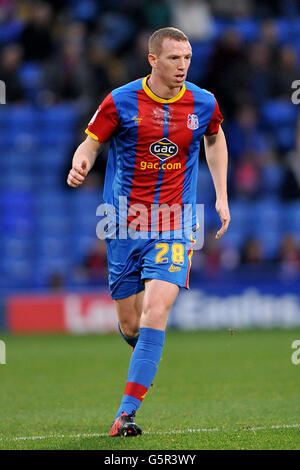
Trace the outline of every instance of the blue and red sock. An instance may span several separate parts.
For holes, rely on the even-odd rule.
[[[164,343],[165,331],[144,327],[140,329],[139,338],[131,357],[127,381],[123,398],[122,399],[120,407],[115,417],[115,419],[124,412],[130,414],[138,409],[142,402],[156,374],[161,357]]]

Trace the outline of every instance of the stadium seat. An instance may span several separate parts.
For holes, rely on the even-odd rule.
[[[219,219],[218,215],[215,210],[211,205],[205,205],[204,210],[204,216],[205,230],[209,227],[214,227],[219,223]]]
[[[207,71],[207,67],[208,61],[212,53],[213,49],[213,43],[210,41],[201,41],[197,42],[193,42],[191,43],[193,54],[193,59],[190,66],[188,74],[188,79],[192,82],[199,83],[204,76]]]
[[[36,221],[36,232],[39,236],[43,236],[47,235],[52,236],[58,236],[56,237],[62,236],[68,234],[71,229],[70,226],[70,222],[69,218],[65,215],[59,215],[41,214],[39,218]]]
[[[48,191],[40,191],[36,193],[36,198],[34,202],[34,205],[37,217],[43,214],[45,215],[64,215],[68,216],[69,212],[69,196],[67,192],[55,190],[50,192]]]
[[[19,79],[25,92],[26,97],[28,101],[32,102],[36,102],[41,88],[42,82],[42,75],[43,71],[41,65],[37,62],[25,62],[20,68],[18,74]]]
[[[72,258],[66,254],[60,255],[43,254],[38,254],[35,259],[35,265],[38,270],[45,273],[58,272],[65,273],[71,267],[72,263]]]
[[[83,21],[85,22],[93,20],[96,16],[99,10],[99,6],[101,9],[101,2],[97,2],[97,6],[94,1],[88,0],[83,0],[79,2],[72,2],[72,16],[74,20],[79,21]]]
[[[276,200],[278,199],[269,198],[271,199],[263,199],[253,204],[250,210],[248,210],[250,225],[253,233],[258,237],[262,232],[266,232],[279,233],[282,231],[281,212],[281,203]]]
[[[287,203],[283,205],[282,216],[282,220],[283,230],[293,232],[300,234],[300,202],[298,201],[296,202]]]
[[[69,215],[70,215],[71,220],[78,226],[84,226],[88,227],[95,226],[100,219],[100,218],[96,216],[96,211],[94,207],[86,208],[86,212],[82,211],[77,211],[71,210]]]
[[[295,39],[292,44],[292,46],[296,51],[298,58],[298,62],[299,72],[300,70],[300,36],[296,38]],[[299,78],[295,78],[296,81]]]
[[[281,234],[279,231],[267,230],[261,230],[258,237],[262,245],[263,249],[264,257],[269,260],[273,259],[276,255],[280,246],[281,240]]]
[[[96,216],[96,211],[98,206],[103,203],[103,198],[101,190],[96,189],[96,190],[83,189],[75,192],[70,195],[70,205],[75,214],[79,214],[81,215],[88,214]]]
[[[277,28],[279,42],[282,44],[292,44],[300,38],[300,20],[296,17],[294,18],[279,18],[275,20],[276,30]]]
[[[224,236],[221,242],[223,246],[233,248],[237,250],[241,250],[247,238],[247,235],[245,231],[230,226],[228,230]]]
[[[256,20],[252,19],[246,18],[244,19],[237,19],[233,21],[232,28],[236,31],[237,31],[245,42],[254,41],[256,41],[259,37],[260,31],[259,27],[259,23]]]
[[[25,130],[21,127],[17,129],[17,130],[11,127],[6,128],[8,129],[3,130],[0,140],[0,144],[3,153],[9,150],[20,153],[29,154],[32,152],[34,153],[39,150],[40,140],[40,136],[39,132],[34,131],[30,130]]]
[[[15,190],[6,190],[0,192],[0,203],[2,207],[2,214],[4,215],[8,214],[9,216],[18,215],[29,215],[32,213],[33,203],[33,197],[30,191],[23,191],[19,188]]]
[[[34,180],[32,174],[29,173],[25,174],[17,174],[14,172],[9,172],[11,173],[6,172],[5,174],[5,178],[2,183],[1,185],[3,188],[10,189],[16,189],[30,190],[32,189],[34,184]]]
[[[269,125],[272,129],[276,129],[280,126],[287,125],[295,126],[295,119],[297,115],[297,109],[290,100],[275,99],[271,99],[266,101],[262,106],[261,111],[263,122],[263,124]]]
[[[280,129],[278,134],[277,136],[277,140],[279,148],[283,151],[288,151],[294,149],[296,142],[296,127],[292,126],[288,126],[285,128]]]
[[[249,18],[231,20],[227,19],[215,18],[214,21],[214,40],[220,39],[224,34],[226,30],[234,30],[238,33],[245,42],[258,40],[259,36],[259,23],[253,19]]]
[[[293,148],[295,144],[296,130],[297,108],[290,100],[285,100],[276,99],[272,100],[269,100],[264,103],[261,108],[261,112],[262,124],[266,131],[270,132],[272,137],[277,143],[280,149],[286,151]]]
[[[0,126],[1,132],[0,139],[0,143],[2,143],[4,139],[8,128],[7,119],[7,107],[5,106],[0,105]]]
[[[244,201],[236,200],[230,201],[230,215],[231,213],[230,231],[241,232],[241,236],[246,233],[249,229],[250,224],[249,215],[249,209],[252,204],[248,202]]]
[[[18,215],[11,213],[13,214],[3,214],[1,222],[1,228],[6,234],[20,236],[18,235],[29,236],[33,234],[35,226],[33,217],[28,215]]]
[[[6,20],[8,21],[3,21],[3,19],[1,19],[0,37],[0,43],[1,45],[13,43],[17,43],[24,27],[24,23],[18,19],[16,19],[12,17],[13,18]],[[4,18],[5,20],[5,16],[4,14]],[[12,16],[14,15],[9,15]]]
[[[28,257],[24,257],[12,258],[11,256],[3,259],[2,262],[2,267],[4,275],[5,276],[10,279],[12,285],[25,288],[30,286],[30,282],[32,277],[33,270],[32,263],[32,258]]]
[[[76,131],[76,127],[78,122],[80,109],[77,104],[63,104],[63,103],[43,109],[40,114],[40,127],[43,132],[48,132],[66,133]]]
[[[43,169],[44,168],[50,170],[61,170],[65,166],[66,166],[68,162],[71,164],[72,157],[71,154],[71,149],[69,145],[66,141],[57,141],[56,139],[50,147],[45,143],[45,146],[42,148],[37,156],[36,164],[39,169]]]
[[[252,204],[242,201],[236,200],[230,202],[230,209],[231,221],[228,230],[223,238],[222,243],[224,246],[228,246],[240,250],[248,237],[251,230],[251,227],[249,217],[249,208]],[[216,226],[218,229],[221,225],[220,221],[218,216],[218,222]]]
[[[3,159],[3,167],[12,169],[15,173],[22,172],[27,169],[33,171],[34,162],[37,158],[36,154],[37,150],[33,148],[31,149],[22,150],[17,148],[10,149],[12,148],[8,147],[5,152],[5,159]]]
[[[214,203],[215,199],[215,193],[212,179],[208,167],[204,164],[199,165],[197,188],[197,201],[200,203],[211,205],[210,204]]]
[[[38,120],[38,115],[36,110],[33,106],[27,105],[10,105],[6,110],[7,129],[15,135],[22,133],[34,133],[38,128],[39,123]]]
[[[2,251],[2,256],[7,257],[12,259],[15,258],[23,258],[21,257],[27,258],[32,256],[34,248],[32,238],[30,237],[19,236],[17,237],[13,235],[11,236],[4,236],[0,240]]]
[[[275,20],[275,26],[277,33],[279,42],[282,43],[290,43],[292,40],[293,34],[291,26],[291,19],[283,18],[279,18]]]
[[[62,256],[58,255],[53,256],[37,256],[35,259],[33,269],[33,275],[34,281],[36,286],[49,287],[50,281],[52,276],[57,275],[61,276],[63,283],[69,277],[73,264],[73,260],[71,256],[65,255]]]
[[[62,187],[63,183],[64,183],[62,173],[61,171],[54,171],[52,170],[47,172],[45,168],[44,170],[39,172],[39,179],[35,178],[35,185],[34,187],[37,192],[41,187],[49,192],[49,194],[56,191],[59,187]]]
[[[79,233],[74,233],[74,234],[70,241],[70,247],[71,245],[75,256],[75,258],[78,262],[82,262],[90,251],[94,245],[97,240],[96,234],[91,234],[91,235]]]
[[[217,41],[223,36],[224,32],[228,26],[228,21],[227,21],[223,19],[214,17],[212,21],[213,21],[213,38],[211,38],[215,41]]]
[[[66,148],[68,147],[73,150],[74,146],[74,140],[76,137],[76,131],[64,132],[61,128],[60,132],[59,129],[48,130],[44,129],[39,129],[39,133],[41,141],[45,149],[47,148],[50,149],[58,145]]]
[[[34,249],[37,256],[44,257],[50,257],[54,256],[55,257],[60,256],[69,255],[70,251],[72,251],[72,246],[69,242],[69,238],[65,236],[60,234],[56,236],[54,235],[48,235],[47,233],[35,238]]]
[[[261,174],[261,178],[265,194],[274,196],[274,197],[279,194],[280,188],[282,183],[283,177],[282,167],[278,164],[279,165],[270,165],[263,168]]]

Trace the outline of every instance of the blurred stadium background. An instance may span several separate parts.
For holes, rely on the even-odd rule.
[[[218,243],[213,237],[220,223],[214,208],[214,190],[202,148],[197,201],[205,204],[205,244],[203,249],[194,253],[191,277],[191,292],[181,292],[170,317],[169,325],[182,328],[294,327],[300,324],[300,163],[299,105],[292,103],[292,83],[300,77],[300,7],[298,1],[218,0],[205,1],[183,0],[98,0],[35,1],[0,0],[0,79],[6,83],[6,104],[0,106],[0,144],[1,166],[0,191],[0,329],[15,332],[93,332],[110,331],[116,329],[116,319],[108,291],[105,244],[96,238],[96,208],[101,202],[107,152],[105,147],[83,186],[75,190],[65,184],[74,150],[85,137],[84,128],[106,94],[114,88],[151,72],[147,63],[147,40],[153,30],[170,25],[179,27],[189,36],[194,52],[188,80],[215,93],[224,116],[223,126],[229,149],[229,193],[232,222],[226,235]]]

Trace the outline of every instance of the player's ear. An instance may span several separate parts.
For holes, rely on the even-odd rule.
[[[156,55],[154,54],[149,53],[148,56],[148,60],[151,66],[152,67],[156,67],[157,60],[156,59]]]

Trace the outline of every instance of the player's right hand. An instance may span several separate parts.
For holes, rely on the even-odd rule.
[[[226,200],[218,199],[215,206],[218,214],[222,223],[222,227],[220,229],[217,233],[215,237],[217,240],[221,238],[227,230],[231,219],[230,220],[230,215],[227,198]]]
[[[75,164],[68,174],[67,183],[69,186],[73,187],[77,187],[83,183],[88,173],[87,165],[87,161],[83,160],[81,164],[82,165]]]

